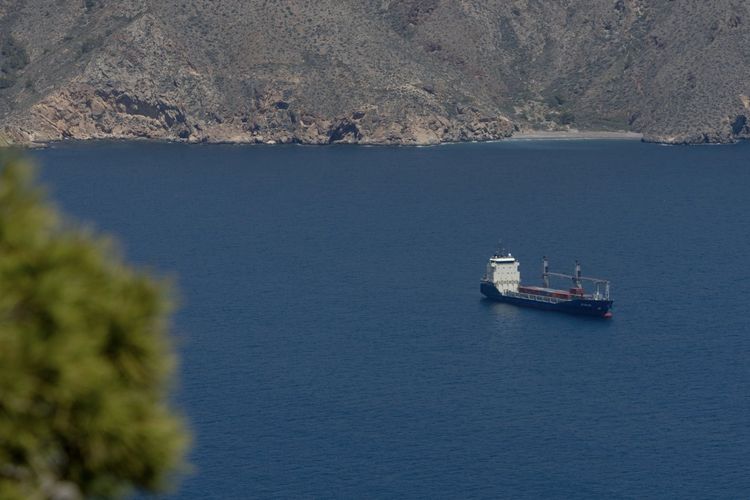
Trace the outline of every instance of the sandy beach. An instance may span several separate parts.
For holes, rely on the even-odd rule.
[[[642,140],[643,136],[639,133],[623,131],[584,131],[578,130],[556,131],[539,131],[528,130],[514,133],[510,140],[587,140],[597,139],[620,140]]]

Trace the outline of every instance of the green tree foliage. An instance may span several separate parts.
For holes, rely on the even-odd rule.
[[[111,243],[74,228],[59,217],[33,183],[31,171],[22,161],[6,157],[0,160],[0,498],[41,498],[112,497],[123,495],[133,488],[154,491],[162,490],[182,467],[188,437],[182,420],[168,405],[167,396],[174,360],[168,337],[166,288],[146,275],[130,268],[115,254]]]

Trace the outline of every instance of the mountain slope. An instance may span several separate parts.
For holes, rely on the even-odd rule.
[[[62,2],[55,0],[0,0],[0,65],[0,128],[16,141],[73,138],[145,137],[194,141],[417,143],[501,138],[521,128],[630,130],[643,133],[647,139],[669,142],[726,142],[750,136],[750,7],[742,0],[648,2],[641,0],[482,1],[474,0],[331,1],[273,0],[142,0]]]

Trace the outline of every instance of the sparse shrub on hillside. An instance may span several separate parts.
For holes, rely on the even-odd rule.
[[[0,39],[0,89],[10,88],[16,83],[17,77],[17,72],[25,67],[29,64],[29,58],[24,47],[19,44],[12,36],[6,35]]]
[[[89,11],[98,7],[101,5],[100,0],[85,0],[84,3],[84,7],[86,11]]]
[[[0,76],[0,89],[4,89],[12,87],[15,83],[15,78],[13,77],[4,76]]]
[[[82,55],[92,51],[98,47],[102,45],[102,38],[98,37],[93,37],[95,38],[90,38],[83,41],[81,45],[80,50]]]
[[[572,112],[566,111],[562,113],[561,113],[559,117],[559,123],[563,125],[569,125],[575,122],[575,117]]]
[[[0,69],[7,71],[22,69],[29,63],[29,59],[24,47],[19,44],[11,35],[6,35],[0,42]]]

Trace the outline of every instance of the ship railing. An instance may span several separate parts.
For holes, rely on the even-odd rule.
[[[504,294],[511,297],[519,298],[541,302],[552,303],[558,303],[562,301],[562,299],[551,297],[538,295],[534,295],[526,293],[508,291]]]

